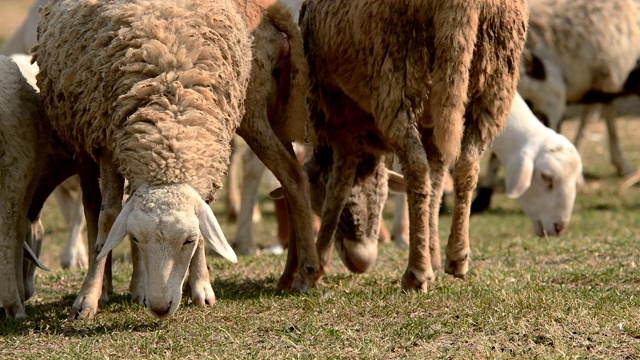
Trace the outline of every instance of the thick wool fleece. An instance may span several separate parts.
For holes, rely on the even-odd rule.
[[[231,0],[169,0],[161,1],[135,0],[129,1],[63,0],[52,2],[42,10],[38,31],[39,44],[35,49],[34,59],[39,63],[38,84],[54,129],[76,151],[90,154],[97,160],[103,151],[111,152],[120,172],[131,182],[134,189],[143,184],[157,185],[188,183],[206,200],[212,200],[216,189],[222,186],[222,175],[226,172],[230,151],[229,143],[244,114],[244,100],[250,69],[251,51],[245,25]]]
[[[368,0],[339,1],[335,0],[319,0],[305,3],[301,11],[300,20],[309,64],[315,73],[310,79],[323,78],[322,88],[338,88],[375,118],[378,131],[388,138],[400,141],[412,123],[433,128],[435,142],[445,159],[455,159],[460,151],[466,103],[482,102],[479,108],[487,114],[473,114],[482,140],[489,141],[502,129],[513,96],[518,75],[518,63],[527,26],[527,9],[524,1],[488,0],[459,0],[443,2],[438,0],[406,0],[377,2]],[[316,130],[340,124],[317,124]],[[399,114],[400,109],[412,108],[412,114]]]

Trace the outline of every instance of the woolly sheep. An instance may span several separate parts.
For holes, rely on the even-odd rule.
[[[54,190],[53,194],[67,225],[68,231],[67,241],[60,258],[60,263],[63,268],[77,267],[84,268],[88,267],[88,259],[86,245],[86,223],[84,215],[80,185],[79,180],[77,176],[73,176],[64,182]],[[29,84],[37,91],[36,78],[38,71],[38,67],[36,63],[31,63],[31,56],[25,54],[15,53],[10,56],[18,66]],[[32,18],[28,16],[27,21]],[[111,283],[108,288],[112,288]],[[33,45],[35,45],[35,39]]]
[[[640,93],[640,68],[638,64],[640,57],[640,1],[628,0],[531,0],[529,29],[521,66],[521,79],[518,85],[519,92],[537,116],[557,132],[567,104],[588,104],[581,117],[580,126],[574,142],[578,147],[585,127],[589,119],[602,114],[607,125],[611,160],[619,175],[627,175],[635,170],[622,156],[615,126],[616,113],[612,101],[621,96]]]
[[[128,234],[136,245],[139,278],[143,279],[144,302],[154,315],[164,318],[173,314],[180,304],[182,284],[190,264],[189,283],[193,303],[213,303],[215,299],[207,273],[201,271],[205,258],[203,238],[222,256],[233,262],[237,261],[207,202],[214,200],[228,162],[230,140],[244,113],[243,103],[249,75],[250,47],[245,26],[231,1],[190,1],[178,0],[158,2],[135,0],[128,3],[105,3],[93,0],[71,1],[52,1],[40,11],[41,17],[38,27],[38,44],[34,49],[34,59],[41,66],[37,78],[48,116],[54,129],[75,154],[85,201],[90,238],[97,238],[88,272],[72,309],[71,318],[91,316],[97,311],[106,256]],[[131,183],[131,196],[121,210],[124,177]],[[96,185],[99,171],[101,189]]]
[[[11,58],[0,55],[0,139],[2,137],[0,163],[0,183],[2,187],[0,204],[4,207],[0,214],[0,231],[2,235],[0,239],[0,302],[8,317],[25,318],[24,303],[34,292],[33,282],[34,264],[23,262],[23,244],[27,243],[25,255],[41,267],[44,267],[37,260],[43,236],[43,230],[39,215],[45,200],[53,189],[51,182],[60,181],[70,174],[71,168],[69,158],[66,158],[67,164],[55,158],[55,152],[60,149],[48,123],[45,119],[43,105],[37,93],[22,75],[19,68]]]
[[[370,193],[359,186],[363,182],[373,183],[373,188],[385,190],[386,172],[382,163],[382,155],[392,150],[398,157],[405,175],[409,206],[410,226],[409,262],[401,283],[402,289],[425,291],[440,263],[437,222],[444,170],[455,160],[454,180],[456,192],[452,231],[447,245],[445,271],[459,277],[466,275],[469,263],[468,218],[472,191],[476,184],[480,157],[484,149],[502,128],[515,92],[520,57],[527,26],[527,9],[525,1],[455,1],[449,2],[423,1],[391,2],[306,0],[300,13],[300,20],[310,72],[309,107],[314,130],[314,148],[308,168],[327,175],[326,198],[312,198],[312,203],[322,203],[322,222],[317,242],[322,274],[328,269],[334,235],[338,251],[348,268],[366,271],[374,260],[381,209],[387,191]],[[354,241],[353,225],[362,220],[369,231],[366,243]],[[309,174],[312,181],[323,177]]]

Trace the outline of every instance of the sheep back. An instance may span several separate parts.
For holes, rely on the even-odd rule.
[[[616,93],[621,91],[630,72],[635,68],[640,57],[640,0],[612,0],[602,1],[580,0],[533,0],[529,2],[530,8],[530,20],[526,46],[526,52],[531,51],[554,57],[565,73],[564,78],[567,83],[568,99],[571,102],[580,100],[586,91],[594,90],[606,93]]]
[[[42,10],[38,31],[39,45],[34,48],[34,58],[41,67],[37,79],[52,124],[66,143],[77,152],[89,153],[96,161],[103,150],[111,152],[119,170],[136,188],[143,182],[151,185],[189,183],[207,200],[212,200],[215,190],[222,186],[221,176],[226,172],[230,151],[229,142],[244,113],[244,100],[250,67],[250,46],[244,24],[231,0],[169,0],[160,2],[145,0],[103,2],[95,0],[67,1],[52,1]]]

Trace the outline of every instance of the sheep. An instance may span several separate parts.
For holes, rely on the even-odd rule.
[[[530,110],[520,95],[516,93],[503,132],[494,139],[491,149],[492,154],[489,165],[490,170],[501,163],[506,164],[506,192],[508,197],[517,198],[526,215],[530,218],[535,233],[539,236],[559,236],[569,224],[577,191],[582,181],[582,161],[575,146],[564,136],[543,125]],[[472,205],[472,209],[480,203],[488,204],[497,181],[496,176],[488,176],[480,180],[479,191]],[[401,241],[405,238],[404,234],[407,225],[404,219],[406,203],[399,203],[395,209],[392,236]],[[488,171],[490,175],[498,172]]]
[[[410,0],[394,2],[308,0],[301,6],[300,21],[310,73],[310,89],[308,104],[314,132],[311,138],[313,150],[307,167],[313,191],[323,192],[317,181],[326,178],[326,197],[311,195],[314,206],[321,207],[322,221],[317,240],[317,247],[322,274],[327,273],[334,234],[337,249],[344,263],[352,270],[367,271],[376,257],[377,231],[387,186],[382,154],[393,152],[398,156],[405,178],[409,206],[410,228],[409,261],[401,282],[402,290],[425,291],[440,263],[437,221],[444,169],[454,163],[455,203],[452,230],[447,247],[445,272],[463,278],[469,266],[468,218],[471,194],[476,184],[480,158],[485,148],[501,130],[514,95],[518,76],[519,61],[527,29],[527,7],[525,1],[459,1],[443,2]],[[366,234],[359,234],[352,230],[362,220],[364,224]],[[369,241],[363,242],[353,241],[361,235]]]
[[[530,24],[523,56],[518,90],[535,114],[552,129],[559,131],[562,117],[567,104],[587,104],[582,115],[574,143],[578,148],[585,127],[590,118],[596,117],[600,111],[607,123],[611,161],[620,177],[634,172],[634,167],[625,160],[620,149],[615,123],[616,114],[613,100],[622,96],[640,93],[640,1],[628,0],[531,0],[530,5]]]
[[[249,78],[251,51],[245,25],[231,1],[188,1],[178,0],[158,2],[136,0],[126,3],[108,3],[92,0],[70,1],[51,1],[41,9],[37,44],[32,50],[40,69],[37,80],[52,127],[72,151],[81,182],[90,239],[95,239],[86,276],[71,312],[71,318],[94,316],[97,310],[107,254],[128,235],[134,243],[134,260],[139,265],[136,280],[141,278],[145,305],[156,317],[165,318],[173,314],[180,304],[182,284],[188,270],[192,301],[197,304],[214,303],[215,298],[207,272],[201,272],[205,260],[204,240],[229,261],[236,262],[236,257],[226,240],[208,202],[213,201],[228,163],[230,140],[244,113],[245,93]],[[121,206],[124,178],[130,181],[131,193],[125,205]]]
[[[85,245],[86,241],[86,224],[83,213],[82,199],[79,195],[79,181],[76,177],[67,181],[53,192],[60,210],[64,216],[69,232],[66,245],[60,259],[60,263],[63,268],[75,267],[86,268],[88,259]],[[9,55],[17,63],[28,82],[38,91],[35,77],[38,71],[37,64],[31,62],[31,56],[27,55],[32,47],[36,44],[36,30],[39,17],[38,12],[39,7],[45,5],[48,0],[37,0],[30,8],[27,17],[1,48],[0,54]],[[69,186],[73,185],[73,189]]]
[[[305,141],[307,134],[307,123],[308,115],[305,104],[308,87],[307,79],[308,69],[304,54],[302,38],[288,8],[276,0],[235,0],[254,40],[251,78],[247,93],[247,111],[237,132],[246,142],[258,158],[275,176],[282,185],[288,213],[294,215],[288,217],[288,224],[290,244],[285,267],[277,285],[279,289],[291,289],[295,291],[305,292],[315,283],[319,274],[319,262],[314,244],[311,204],[309,198],[309,182],[307,176],[296,158],[292,143]]]
[[[80,186],[78,177],[74,176],[68,179],[55,189],[53,193],[59,208],[62,213],[68,228],[68,235],[65,247],[60,258],[60,263],[63,268],[70,268],[75,267],[86,268],[88,265],[88,259],[86,245],[86,223],[84,215]],[[39,68],[36,63],[31,63],[31,56],[19,53],[15,53],[10,56],[20,69],[29,84],[38,92],[35,78]],[[108,284],[108,288],[112,289],[112,284]],[[33,24],[34,30],[37,24]],[[32,18],[28,16],[27,21]],[[109,275],[107,278],[112,279]]]
[[[2,140],[0,162],[1,203],[4,208],[1,213],[0,266],[0,303],[9,317],[25,318],[24,304],[34,293],[33,278],[35,269],[34,264],[22,261],[24,255],[40,267],[45,268],[37,260],[44,233],[39,215],[45,200],[53,189],[52,182],[61,181],[71,173],[70,159],[54,136],[48,123],[45,118],[42,102],[38,94],[24,77],[16,63],[9,57],[0,54],[0,136]]]

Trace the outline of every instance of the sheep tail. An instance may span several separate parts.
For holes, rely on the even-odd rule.
[[[471,63],[478,32],[479,12],[474,6],[474,2],[466,0],[446,1],[446,5],[439,5],[435,14],[433,26],[436,30],[435,45],[436,50],[433,68],[431,88],[437,90],[431,92],[430,100],[431,116],[434,126],[433,131],[434,141],[446,164],[451,164],[459,156],[464,128],[464,113],[467,100]]]

